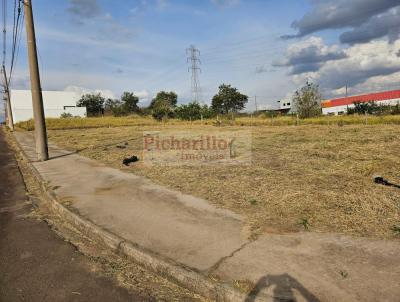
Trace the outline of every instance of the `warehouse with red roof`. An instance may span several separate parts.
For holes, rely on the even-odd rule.
[[[339,115],[347,113],[347,110],[354,107],[354,103],[359,102],[375,102],[379,105],[395,105],[400,104],[400,90],[393,90],[391,91],[381,92],[355,96],[341,98],[324,101],[321,103],[322,111],[323,115]]]

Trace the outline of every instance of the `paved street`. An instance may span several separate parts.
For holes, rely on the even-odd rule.
[[[3,134],[0,130],[0,302],[25,301],[141,301],[149,300],[116,285],[113,280],[108,279],[90,271],[90,262],[72,246],[61,239],[43,222],[34,218],[27,218],[26,214],[31,213],[32,205],[27,201],[25,186],[12,152],[6,144]]]

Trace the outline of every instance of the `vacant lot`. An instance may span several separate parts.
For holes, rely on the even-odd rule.
[[[382,124],[389,125],[400,125],[400,115],[372,116],[357,115],[329,116],[324,116],[306,119],[298,119],[294,116],[267,117],[265,114],[261,113],[256,117],[237,117],[234,121],[230,120],[225,117],[221,117],[202,121],[198,120],[192,121],[184,121],[173,119],[160,123],[151,117],[147,116],[108,117],[88,118],[52,118],[46,119],[47,128],[52,130],[75,129],[102,128],[113,127],[136,126],[158,126],[162,124],[166,126],[181,125],[196,125],[241,126],[282,126],[305,125],[359,125],[357,124],[372,125]],[[33,120],[17,123],[17,127],[27,130],[34,130],[34,125]]]
[[[68,150],[78,150],[83,155],[136,174],[145,176],[160,184],[206,199],[219,206],[243,214],[253,235],[265,232],[287,232],[308,229],[313,231],[346,233],[384,238],[392,238],[396,236],[395,226],[400,224],[400,189],[375,184],[372,180],[372,175],[379,174],[396,183],[400,183],[400,127],[395,125],[333,125],[329,126],[307,125],[308,126],[251,127],[253,134],[253,158],[251,166],[218,165],[210,166],[182,166],[150,167],[138,162],[128,167],[122,166],[122,159],[128,155],[141,155],[142,130],[157,130],[158,126],[140,126],[49,131],[50,141]],[[233,131],[245,128],[235,126],[231,127],[164,125],[163,129],[178,130],[203,127],[214,130]],[[118,148],[119,143],[127,148]]]

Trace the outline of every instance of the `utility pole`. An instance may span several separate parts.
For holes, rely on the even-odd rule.
[[[7,124],[10,130],[13,131],[14,131],[14,126],[12,110],[11,106],[10,93],[9,88],[8,81],[5,69],[5,67],[3,64],[2,69],[3,76],[4,90],[4,100],[6,104]]]
[[[257,115],[258,110],[257,101],[257,96],[254,96],[255,108],[255,112]]]
[[[31,87],[35,133],[36,152],[39,160],[44,161],[48,160],[49,156],[48,154],[47,133],[46,129],[44,111],[42,93],[41,89],[40,78],[37,55],[35,32],[31,0],[24,0],[24,14],[26,22],[26,27],[27,41],[29,65],[30,71]]]

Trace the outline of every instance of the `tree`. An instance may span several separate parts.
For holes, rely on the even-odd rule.
[[[104,108],[105,112],[112,112],[110,113],[114,116],[122,116],[126,113],[125,112],[123,108],[122,103],[121,101],[117,99],[112,99],[110,98],[105,101]]]
[[[195,101],[185,105],[184,104],[177,107],[175,111],[177,119],[178,118],[184,120],[198,120],[202,118],[209,118],[212,116],[212,112],[208,106],[206,105],[201,106],[198,102]]]
[[[355,114],[353,113],[360,114],[367,114],[365,113],[371,114],[378,113],[381,108],[374,102],[373,101],[367,102],[356,101],[355,103],[354,101],[354,108],[349,108],[347,112],[349,114]]]
[[[152,116],[156,119],[160,121],[168,118],[172,118],[174,115],[174,108],[168,100],[164,99],[159,99],[154,102],[151,111],[152,109]]]
[[[121,101],[123,109],[123,111],[127,114],[137,112],[139,111],[138,102],[139,102],[139,98],[132,93],[130,92],[124,92],[121,97]]]
[[[132,93],[128,92],[124,92],[121,97],[121,100],[115,99],[107,99],[104,104],[104,109],[106,112],[110,112],[115,116],[121,116],[140,111],[140,109],[138,106],[139,98]]]
[[[162,91],[157,93],[156,97],[152,100],[150,105],[149,108],[152,109],[157,101],[163,100],[164,102],[168,103],[171,107],[175,107],[177,103],[177,99],[178,97],[176,93],[171,91],[172,92],[168,92]]]
[[[101,95],[100,93],[96,94],[86,94],[84,95],[78,100],[77,105],[79,107],[86,107],[88,116],[97,116],[102,114],[103,112],[103,107],[105,100]]]
[[[235,88],[228,85],[222,84],[219,88],[218,94],[213,97],[212,102],[212,108],[216,113],[225,114],[237,112],[243,109],[248,101],[248,96],[242,94]]]
[[[308,118],[317,116],[321,114],[321,107],[320,105],[322,97],[319,90],[319,86],[312,83],[307,82],[305,86],[304,86],[299,90],[295,92],[292,102],[300,118]]]

